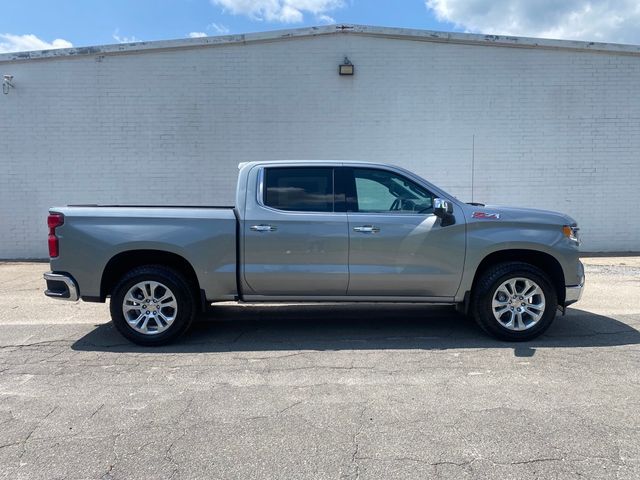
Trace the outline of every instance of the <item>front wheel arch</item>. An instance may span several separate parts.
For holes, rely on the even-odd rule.
[[[559,305],[564,305],[566,290],[566,286],[564,272],[561,265],[558,260],[551,255],[542,251],[526,249],[506,249],[496,251],[489,254],[484,257],[476,269],[470,293],[475,289],[479,278],[490,268],[501,263],[512,262],[518,262],[525,263],[537,268],[545,273],[548,277],[555,289]]]
[[[470,296],[470,312],[475,321],[484,331],[497,338],[508,341],[525,341],[530,340],[544,333],[553,321],[557,313],[558,299],[556,292],[547,274],[540,269],[527,263],[519,262],[504,262],[490,267],[481,274]],[[494,314],[494,297],[504,283],[516,279],[528,279],[542,290],[545,305],[540,319],[525,329],[515,330],[499,320]]]

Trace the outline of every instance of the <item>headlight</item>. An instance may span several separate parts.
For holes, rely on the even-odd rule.
[[[580,243],[579,236],[579,228],[575,225],[567,225],[563,226],[563,231],[564,235],[570,239],[578,244]]]

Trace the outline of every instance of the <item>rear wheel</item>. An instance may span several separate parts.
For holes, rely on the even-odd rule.
[[[558,304],[556,291],[547,275],[541,270],[529,264],[520,262],[509,262],[496,265],[483,272],[475,285],[471,298],[470,312],[476,321],[485,331],[498,338],[510,341],[524,341],[532,339],[543,333],[551,324],[555,317]]]
[[[162,345],[173,341],[188,329],[196,313],[196,303],[189,284],[180,273],[166,267],[151,265],[136,268],[127,273],[118,283],[112,293],[110,307],[112,321],[120,333],[129,340],[140,345]]]

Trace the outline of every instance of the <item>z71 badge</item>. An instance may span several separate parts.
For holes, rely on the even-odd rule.
[[[500,214],[498,213],[493,213],[483,212],[475,211],[477,212],[473,212],[472,217],[478,219],[485,219],[496,220],[500,218]]]

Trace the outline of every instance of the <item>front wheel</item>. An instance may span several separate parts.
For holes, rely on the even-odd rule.
[[[495,337],[510,341],[524,341],[532,339],[543,333],[551,324],[555,317],[558,304],[556,291],[547,275],[541,270],[529,264],[520,262],[509,262],[496,265],[483,272],[477,282],[471,296],[471,313],[480,327]]]
[[[111,318],[116,328],[124,337],[137,344],[149,346],[166,344],[174,340],[187,330],[196,313],[196,303],[188,282],[178,272],[162,266],[150,265],[133,269],[124,276],[113,290],[110,305]]]

